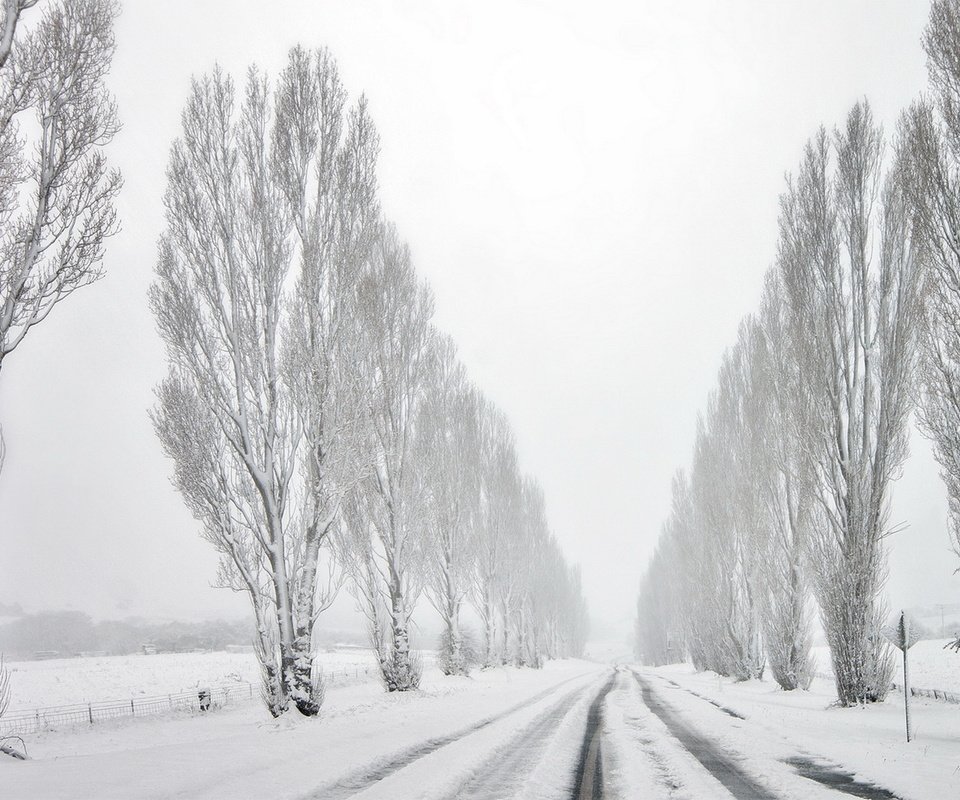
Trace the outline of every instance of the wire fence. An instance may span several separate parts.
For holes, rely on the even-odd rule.
[[[258,696],[259,688],[250,683],[238,683],[230,685],[198,689],[184,692],[146,697],[135,697],[128,700],[119,700],[46,707],[7,713],[0,720],[0,735],[25,734],[83,724],[92,724],[125,717],[144,717],[173,711],[200,712],[252,699]]]
[[[0,718],[0,736],[11,736],[59,729],[72,726],[89,725],[121,718],[139,718],[173,712],[197,714],[260,699],[260,685],[247,682],[236,682],[227,685],[200,687],[187,691],[162,695],[133,697],[127,699],[54,706],[9,712]],[[374,671],[371,666],[366,665],[335,671],[323,671],[325,685],[343,685],[367,680]]]
[[[910,692],[911,696],[918,697],[924,697],[954,704],[960,704],[960,694],[939,689],[926,689],[911,687]],[[893,683],[891,688],[902,693],[903,687],[901,684]]]

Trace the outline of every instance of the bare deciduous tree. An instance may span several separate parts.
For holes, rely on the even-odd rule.
[[[26,34],[18,37],[22,13],[37,4],[38,0],[3,0],[0,33],[0,367],[33,327],[43,321],[61,300],[100,277],[105,240],[118,230],[113,202],[122,182],[118,172],[108,170],[103,150],[118,130],[116,110],[104,83],[114,52],[113,24],[119,8],[113,0],[60,0],[47,7]],[[6,455],[0,428],[0,472]]]
[[[61,300],[100,277],[105,240],[117,230],[114,200],[122,182],[118,173],[108,169],[103,150],[118,130],[116,109],[104,83],[114,52],[113,22],[119,10],[114,0],[60,0],[44,8],[41,18],[21,38],[16,36],[20,15],[36,1],[5,0],[0,44],[0,325],[0,366],[34,326],[43,321]],[[34,121],[26,134],[20,123],[32,115]]]
[[[918,418],[921,429],[930,440],[947,490],[950,526],[955,551],[960,555],[960,326],[960,126],[960,5],[954,0],[937,0],[932,4],[930,19],[924,38],[933,102],[916,102],[905,115],[901,158],[926,255],[927,271],[920,342],[922,357],[920,361]]]
[[[481,494],[478,522],[476,569],[472,589],[473,603],[482,622],[484,643],[483,666],[490,667],[499,663],[507,654],[499,651],[497,639],[501,577],[501,570],[508,556],[509,528],[515,520],[519,506],[519,474],[512,432],[504,414],[487,402],[482,406],[480,423]]]
[[[283,372],[303,432],[304,492],[301,517],[296,528],[296,563],[303,566],[292,575],[296,688],[300,708],[310,705],[309,688],[314,685],[312,632],[319,616],[331,600],[335,584],[323,573],[324,557],[344,499],[361,478],[364,386],[355,365],[360,355],[357,322],[358,287],[380,224],[375,170],[379,143],[363,97],[345,117],[345,96],[333,58],[326,50],[311,54],[299,48],[294,50],[277,92],[277,123],[273,130],[273,161],[301,249],[302,269],[292,298],[294,312],[287,319]]]
[[[316,715],[322,700],[322,683],[313,663],[312,633],[319,613],[331,602],[338,581],[326,546],[344,494],[358,475],[355,413],[358,379],[351,371],[355,296],[376,220],[374,168],[377,142],[362,102],[345,118],[343,93],[333,60],[323,51],[311,55],[296,47],[273,92],[265,75],[250,69],[239,110],[233,81],[219,70],[194,82],[183,117],[183,134],[172,147],[166,196],[167,229],[161,240],[151,302],[170,360],[170,374],[159,388],[154,424],[167,454],[174,460],[174,482],[203,528],[203,535],[221,552],[220,584],[249,596],[256,621],[256,647],[264,673],[264,695],[271,713],[281,715],[292,701],[303,715]],[[298,276],[292,293],[287,289],[293,274]]]
[[[437,336],[437,361],[423,406],[418,432],[419,461],[429,476],[426,534],[425,593],[442,618],[444,631],[439,661],[445,674],[465,674],[467,670],[460,621],[461,608],[469,591],[474,565],[480,485],[478,392],[469,382],[464,369],[457,359],[455,346],[449,337]]]
[[[420,669],[410,650],[410,620],[424,583],[425,537],[429,464],[418,463],[417,432],[431,371],[436,369],[435,331],[431,323],[433,300],[428,288],[420,282],[411,264],[408,250],[391,226],[384,226],[361,283],[358,321],[361,346],[358,363],[365,388],[365,419],[369,472],[357,486],[353,500],[349,503],[342,552],[371,625],[374,644],[378,651],[383,680],[389,691],[406,691],[419,685]],[[384,630],[382,610],[388,613],[388,630]]]
[[[681,610],[685,601],[693,598],[684,595],[685,584],[674,526],[676,521],[671,517],[663,526],[656,548],[646,568],[637,597],[636,642],[637,657],[645,664],[656,666],[678,662],[683,658],[682,632],[686,626]]]
[[[798,372],[802,422],[806,435],[802,450],[810,458],[817,517],[810,543],[814,585],[831,650],[839,700],[845,705],[883,699],[888,689],[892,661],[880,635],[883,611],[880,595],[887,565],[883,539],[889,532],[889,485],[905,459],[918,308],[919,266],[912,240],[912,220],[905,200],[901,170],[893,169],[885,182],[881,180],[883,137],[866,102],[855,104],[844,126],[831,137],[822,129],[806,148],[800,172],[782,199],[779,269],[787,297],[791,353]]]
[[[763,663],[760,643],[755,511],[754,498],[743,490],[749,471],[744,443],[744,403],[741,367],[742,350],[738,347],[725,354],[718,378],[718,386],[709,399],[707,412],[698,432],[690,481],[694,528],[704,547],[698,557],[707,561],[701,568],[710,580],[704,612],[709,623],[711,666],[718,673],[744,680],[762,675]]]
[[[805,561],[810,533],[811,480],[803,471],[807,464],[800,451],[801,431],[792,412],[793,400],[798,391],[795,371],[791,368],[780,287],[775,271],[767,276],[759,319],[750,321],[745,329],[755,387],[750,443],[754,453],[754,478],[756,490],[764,506],[765,535],[760,540],[764,645],[773,677],[784,690],[807,689],[813,676],[810,594]]]

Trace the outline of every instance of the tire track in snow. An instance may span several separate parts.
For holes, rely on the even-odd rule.
[[[901,800],[898,796],[882,786],[859,780],[851,773],[824,759],[802,756],[797,756],[781,760],[793,769],[795,773],[806,779],[820,784],[838,793],[867,800]],[[725,713],[740,720],[747,720],[744,716],[668,678],[657,676],[674,687],[709,703]],[[649,685],[635,671],[630,670],[640,685],[647,705],[657,714],[684,745],[690,749],[686,742],[674,732],[669,721],[647,701]],[[723,781],[694,751],[690,750],[719,780]],[[737,767],[727,760],[729,764],[739,771]],[[703,742],[710,742],[700,737]],[[683,725],[689,730],[689,726]]]
[[[575,680],[582,679],[585,675],[577,675],[558,683],[498,714],[486,718],[478,722],[447,735],[426,740],[391,756],[371,767],[361,769],[317,789],[305,796],[304,800],[344,800],[366,789],[413,762],[443,747],[483,729],[540,701],[554,693],[561,687]],[[563,697],[566,699],[583,690],[578,689]]]
[[[677,714],[659,699],[647,681],[634,671],[631,672],[640,687],[644,703],[666,726],[672,735],[738,800],[778,800],[777,796],[773,794],[758,783],[718,749],[715,743],[703,736],[680,718]]]
[[[551,740],[551,736],[578,702],[592,691],[595,683],[572,692],[533,721],[483,764],[475,775],[459,787],[453,797],[457,800],[484,800],[513,797],[535,765],[539,763]],[[575,765],[573,798],[579,799],[590,743],[595,737],[599,745],[599,707],[614,681],[612,675],[598,690],[587,714],[587,727],[578,760]],[[594,761],[595,770],[590,772],[589,787],[600,780],[599,761]],[[590,798],[595,796],[588,791],[583,797]]]
[[[613,687],[616,680],[616,671],[595,698],[588,711],[585,734],[576,775],[572,800],[601,800],[603,793],[601,741],[602,737],[602,703]]]
[[[671,679],[658,676],[672,686],[709,703],[730,716],[740,720],[746,720],[746,717],[738,712],[711,699],[677,683]]]

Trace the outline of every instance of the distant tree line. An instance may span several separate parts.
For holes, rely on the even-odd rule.
[[[672,510],[642,581],[638,599],[637,648],[645,662],[657,664],[689,656],[697,668],[743,679],[761,676],[767,665],[784,690],[807,686],[811,678],[811,596],[815,599],[830,648],[839,700],[844,706],[883,699],[891,682],[892,659],[880,631],[885,619],[882,590],[887,568],[885,539],[896,530],[889,520],[889,491],[907,456],[908,418],[916,406],[921,430],[930,438],[948,490],[952,531],[960,553],[960,181],[960,1],[935,0],[924,39],[930,73],[930,92],[902,114],[895,136],[888,143],[865,101],[855,104],[842,125],[830,132],[822,127],[806,145],[800,165],[781,198],[777,258],[766,277],[760,309],[743,320],[736,345],[725,353],[715,388],[698,423],[692,463],[674,478]]]
[[[188,652],[194,650],[223,650],[229,645],[250,645],[250,631],[248,622],[229,621],[185,622],[151,622],[132,619],[94,622],[87,614],[75,611],[56,611],[21,615],[0,626],[0,650],[12,658],[30,658],[39,652],[55,652],[64,658],[85,653],[104,653],[110,655],[121,655],[139,652],[143,644],[151,644],[160,652]]]
[[[316,624],[344,583],[365,615],[386,688],[402,691],[418,686],[421,666],[410,645],[411,614],[424,594],[439,612],[445,625],[440,662],[448,674],[463,674],[467,665],[460,619],[465,605],[473,605],[483,624],[482,664],[540,665],[544,658],[581,654],[588,626],[578,570],[567,563],[547,524],[543,495],[534,478],[521,473],[509,423],[468,377],[451,340],[433,325],[433,296],[413,267],[409,249],[380,210],[376,173],[379,142],[363,96],[350,106],[332,56],[296,47],[275,81],[251,67],[241,87],[219,69],[194,80],[167,170],[166,215],[151,302],[170,362],[153,415],[156,431],[174,467],[174,483],[220,557],[219,584],[248,595],[256,624],[256,648],[263,670],[265,702],[275,716],[294,706],[305,715],[316,715],[323,698],[322,678],[314,663]]]

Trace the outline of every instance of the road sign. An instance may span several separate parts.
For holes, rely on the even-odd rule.
[[[887,639],[903,652],[904,681],[903,685],[907,742],[911,742],[910,710],[909,706],[910,692],[908,657],[908,650],[918,641],[917,626],[911,626],[909,618],[902,610],[899,619],[896,623],[885,627],[882,632]]]
[[[905,652],[919,640],[919,626],[912,624],[910,619],[904,612],[900,612],[899,619],[883,628],[882,633],[890,642],[900,650]]]

